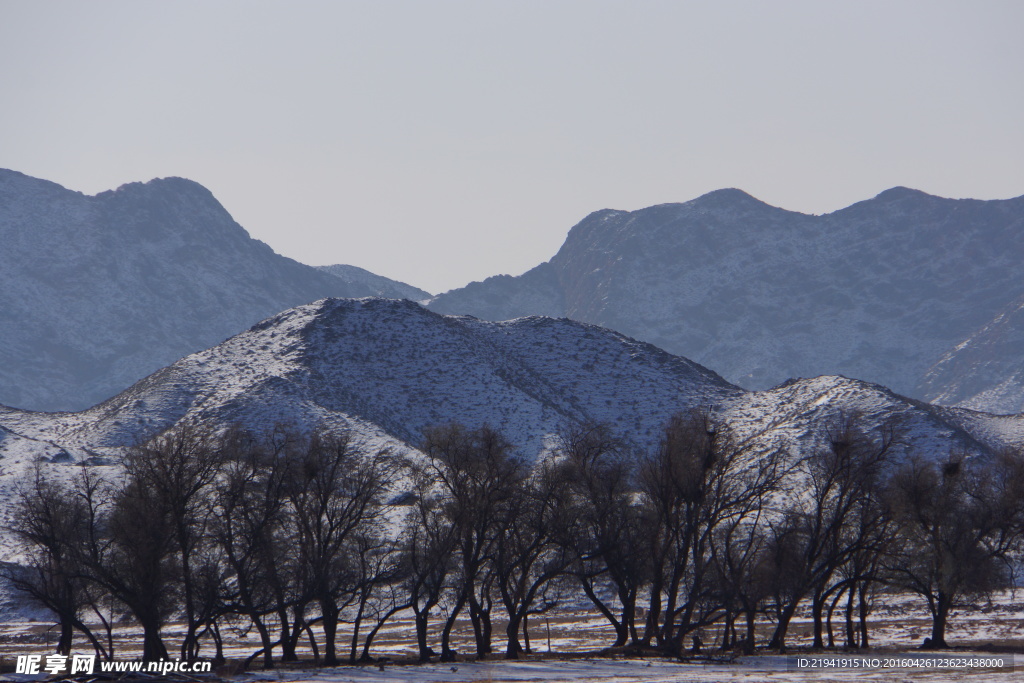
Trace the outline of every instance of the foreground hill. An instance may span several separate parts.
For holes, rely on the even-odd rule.
[[[283,312],[210,349],[185,358],[143,380],[108,401],[78,413],[38,413],[9,409],[0,411],[0,424],[21,437],[56,443],[70,450],[121,447],[187,419],[242,424],[257,430],[284,423],[308,427],[321,423],[350,426],[368,436],[416,444],[425,427],[457,420],[471,425],[489,424],[500,429],[525,452],[537,453],[551,434],[574,421],[608,421],[642,441],[656,440],[658,431],[673,411],[690,406],[720,403],[742,392],[705,368],[608,330],[563,319],[529,318],[493,324],[470,318],[437,315],[410,301],[372,299],[326,299]]]
[[[712,367],[730,381],[751,389],[765,389],[792,377],[839,374],[877,382],[911,397],[1004,412],[1024,411],[1024,373],[1003,385],[1019,367],[1018,339],[1022,316],[1006,314],[1019,308],[1024,292],[1018,266],[1024,259],[1024,197],[997,201],[946,199],[898,187],[865,201],[821,217],[774,208],[738,190],[720,190],[683,204],[669,204],[633,211],[596,211],[575,226],[554,258],[518,277],[498,276],[433,298],[432,310],[498,320],[533,314],[568,317],[608,327]]]
[[[426,427],[457,421],[473,428],[486,424],[499,428],[525,458],[534,457],[555,444],[560,431],[576,422],[607,422],[635,456],[657,447],[665,423],[674,412],[708,406],[732,426],[752,455],[781,450],[793,460],[821,446],[825,426],[840,415],[859,414],[868,432],[890,421],[900,426],[899,451],[943,459],[952,451],[987,452],[1024,443],[1022,416],[999,417],[957,408],[940,408],[905,398],[881,386],[837,376],[795,380],[762,392],[745,392],[702,366],[604,328],[565,319],[531,317],[498,323],[434,313],[409,300],[363,299],[326,299],[284,311],[210,349],[187,356],[90,409],[78,412],[46,413],[0,407],[0,554],[13,562],[20,554],[9,533],[17,487],[28,484],[36,467],[65,480],[79,475],[82,463],[99,466],[100,478],[116,478],[124,448],[181,423],[201,422],[214,427],[237,425],[261,432],[283,424],[297,429],[348,428],[372,447],[387,445],[402,451],[416,448]],[[0,617],[5,613],[6,590],[0,581]]]
[[[328,296],[363,296],[377,293],[382,283],[340,278],[275,254],[267,245],[251,238],[206,189],[190,180],[171,178],[131,184],[90,197],[54,184],[0,168],[0,403],[36,410],[76,410],[91,406],[185,355],[209,347],[283,309]]]
[[[912,448],[943,458],[952,446],[984,451],[1020,441],[1019,419],[999,418],[960,409],[938,408],[899,396],[881,386],[835,376],[792,381],[768,391],[746,393],[704,367],[609,330],[564,319],[532,317],[497,323],[434,313],[411,301],[328,299],[287,310],[206,351],[190,355],[93,408],[75,413],[40,413],[0,407],[0,471],[12,476],[40,456],[53,463],[72,463],[116,455],[119,449],[187,420],[219,425],[240,424],[259,431],[284,423],[306,429],[321,425],[350,428],[370,440],[416,447],[426,427],[456,421],[472,426],[488,424],[501,430],[529,458],[551,445],[559,431],[576,422],[607,422],[636,449],[655,448],[663,425],[674,412],[710,405],[758,449],[799,449],[819,438],[822,424],[841,412],[862,414],[871,428],[893,418],[901,424]]]

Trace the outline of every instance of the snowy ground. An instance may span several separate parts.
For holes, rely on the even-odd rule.
[[[680,683],[722,681],[750,683],[785,681],[993,681],[997,683],[1024,680],[1024,594],[1002,593],[989,603],[956,612],[947,639],[956,648],[948,652],[923,652],[915,648],[928,633],[928,620],[918,600],[908,596],[880,596],[871,617],[872,649],[858,656],[840,650],[810,653],[810,626],[806,613],[792,623],[789,655],[766,654],[732,658],[716,656],[688,663],[652,659],[596,656],[596,651],[612,642],[612,632],[602,617],[582,608],[568,609],[530,620],[532,655],[521,662],[501,661],[503,624],[495,623],[495,658],[491,661],[420,665],[409,663],[415,656],[410,618],[398,619],[380,631],[372,655],[391,659],[386,665],[348,666],[331,669],[313,669],[308,646],[298,652],[306,661],[299,666],[267,672],[255,671],[233,675],[242,682],[401,683],[568,681]],[[9,671],[17,654],[48,654],[57,637],[51,623],[38,621],[0,623],[0,671]],[[229,628],[224,633],[229,644],[226,653],[230,660],[242,661],[260,647],[255,633]],[[120,627],[115,631],[118,661],[131,659],[140,655],[141,634],[136,628]],[[473,653],[469,623],[462,623],[453,644],[463,653]],[[181,629],[173,624],[164,631],[169,647],[180,641]],[[0,673],[0,681],[22,681],[40,678]],[[713,647],[720,634],[712,630],[703,634],[705,644]],[[934,666],[942,658],[957,658],[959,666]],[[797,667],[801,659],[816,659],[817,667]],[[841,638],[841,617],[836,614],[836,638]],[[771,625],[764,624],[758,638],[767,638]],[[90,651],[80,639],[72,651]],[[842,658],[861,657],[858,667]],[[435,643],[439,619],[435,620],[432,639]],[[348,644],[343,632],[338,645]],[[347,655],[347,648],[340,647],[341,656]],[[209,658],[213,649],[201,653]]]
[[[319,683],[399,683],[512,682],[542,681],[640,683],[710,683],[716,681],[733,681],[747,683],[793,681],[945,681],[968,680],[1001,682],[1020,681],[1021,672],[1014,673],[1011,667],[1002,669],[980,668],[962,672],[947,670],[848,669],[825,672],[814,670],[794,670],[790,665],[792,658],[776,656],[759,656],[741,659],[733,664],[692,664],[634,659],[574,659],[547,661],[460,663],[453,665],[434,664],[411,667],[366,667],[305,672],[282,672],[249,674],[242,678],[248,681],[313,681]]]

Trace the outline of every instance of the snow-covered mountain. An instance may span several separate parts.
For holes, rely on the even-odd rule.
[[[416,445],[425,427],[455,421],[475,426],[487,424],[502,430],[525,452],[537,454],[548,436],[574,421],[609,421],[641,440],[652,440],[672,412],[690,406],[719,403],[742,392],[707,369],[611,331],[578,322],[535,317],[491,324],[468,317],[442,316],[407,300],[369,299],[327,299],[285,311],[208,350],[188,356],[91,409],[76,413],[42,413],[0,408],[0,425],[16,437],[45,441],[66,449],[76,460],[97,451],[125,445],[186,419],[242,424],[258,431],[282,423],[310,427],[321,423],[350,426],[366,436]]]
[[[280,424],[311,428],[317,425],[348,426],[368,439],[416,447],[426,427],[457,421],[472,427],[487,424],[502,430],[524,455],[533,456],[551,444],[553,436],[576,421],[606,422],[638,448],[653,448],[671,414],[697,406],[711,406],[761,448],[791,448],[814,438],[827,419],[841,412],[862,414],[871,427],[891,418],[901,421],[914,448],[943,455],[956,445],[985,450],[1021,440],[1018,418],[996,418],[962,409],[938,408],[899,396],[881,386],[834,376],[792,381],[764,392],[745,392],[700,365],[604,328],[565,319],[530,317],[504,322],[486,322],[467,316],[442,316],[408,300],[366,299],[324,299],[283,312],[214,347],[179,360],[93,408],[75,413],[42,413],[0,407],[0,474],[12,473],[40,455],[53,463],[70,463],[116,455],[117,450],[188,419],[217,425],[240,424],[258,432]]]
[[[774,208],[738,190],[720,190],[682,204],[667,204],[631,212],[606,210],[595,212],[574,227],[555,257],[518,277],[498,276],[440,295],[429,304],[433,310],[499,320],[532,314],[565,316],[615,329],[715,369],[730,381],[751,389],[763,389],[792,377],[839,374],[884,384],[905,395],[986,409],[1024,411],[1020,379],[1003,386],[1021,356],[1007,339],[1021,337],[1018,310],[1024,295],[1020,266],[1024,259],[1024,198],[994,201],[944,199],[898,187],[842,210],[817,217]],[[963,361],[965,348],[982,355]]]
[[[187,354],[207,348],[281,310],[328,296],[365,296],[377,293],[380,284],[368,285],[366,279],[342,279],[278,255],[265,244],[249,237],[205,187],[177,177],[131,184],[90,197],[10,170],[0,170],[0,403],[38,410],[69,410],[89,407]]]
[[[554,444],[560,430],[580,421],[606,422],[637,451],[654,448],[669,417],[677,411],[708,405],[731,425],[753,454],[779,449],[795,457],[812,452],[824,439],[823,427],[841,414],[860,414],[867,431],[891,420],[901,426],[901,449],[943,459],[951,450],[981,452],[1024,444],[1024,416],[995,416],[959,408],[942,408],[907,399],[877,385],[836,376],[794,380],[764,392],[745,392],[698,364],[607,329],[566,319],[530,317],[503,322],[485,322],[468,316],[443,316],[408,300],[366,299],[325,299],[284,311],[209,349],[185,357],[99,405],[80,412],[47,413],[0,407],[0,550],[8,560],[18,556],[12,540],[4,530],[11,522],[13,491],[40,465],[51,475],[72,479],[84,464],[98,465],[103,478],[117,476],[122,449],[187,420],[214,426],[238,425],[260,432],[281,424],[300,429],[347,427],[370,445],[416,448],[426,427],[458,421],[472,428],[487,424],[500,429],[523,456],[533,457]],[[4,588],[0,584],[0,615],[4,614]]]
[[[1024,411],[1024,295],[998,313],[995,318],[948,352],[926,373],[924,383],[925,393],[941,403],[1001,413],[1018,413]]]

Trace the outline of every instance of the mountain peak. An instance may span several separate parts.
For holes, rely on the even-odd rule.
[[[736,188],[722,188],[705,194],[687,203],[703,208],[718,209],[729,209],[738,207],[747,208],[775,208],[744,191]]]
[[[63,410],[84,408],[110,396],[135,381],[185,355],[206,348],[279,311],[328,296],[347,297],[386,294],[373,284],[374,275],[360,270],[358,281],[346,280],[274,253],[268,245],[251,238],[205,186],[186,178],[170,177],[132,183],[91,196],[13,171],[0,171],[0,239],[7,259],[0,271],[0,291],[7,295],[0,321],[0,403],[31,409]]]
[[[198,182],[182,177],[170,176],[172,177],[155,178],[145,182],[132,182],[123,184],[116,189],[97,193],[96,198],[109,198],[146,197],[155,196],[180,198],[187,201],[201,201],[205,203],[211,202],[221,206],[210,190]]]
[[[875,199],[883,201],[900,201],[908,199],[934,199],[936,197],[919,190],[902,186],[897,186],[886,190],[876,195]]]
[[[786,378],[839,373],[883,384],[904,395],[927,398],[918,386],[925,372],[947,352],[982,327],[1023,294],[1018,267],[1024,253],[1019,234],[1024,205],[1015,201],[952,200],[897,186],[832,214],[810,215],[772,207],[735,188],[717,190],[683,204],[664,204],[630,212],[595,214],[572,229],[563,245],[538,276],[496,280],[436,297],[429,305],[435,310],[497,320],[538,312],[600,324],[709,366],[731,381],[749,388],[767,388]]]

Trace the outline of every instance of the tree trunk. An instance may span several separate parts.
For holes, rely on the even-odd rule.
[[[297,639],[303,629],[306,631],[314,658],[314,664],[318,667],[320,663],[319,650],[310,623],[303,621],[304,622],[294,624],[294,631]]]
[[[748,606],[745,610],[747,623],[746,636],[743,649],[745,654],[749,655],[754,653],[756,645],[756,633],[755,629],[756,623],[756,611],[753,606]]]
[[[867,615],[868,611],[867,592],[868,587],[866,582],[861,584],[859,591],[859,624],[861,641],[859,646],[864,649],[869,647]]]
[[[217,667],[222,666],[226,661],[223,650],[223,639],[220,633],[216,620],[210,621],[210,632],[215,644],[214,666]]]
[[[721,647],[723,651],[727,651],[733,648],[735,639],[734,620],[734,615],[731,609],[727,608],[724,615]]]
[[[581,584],[586,595],[608,621],[612,624],[616,634],[616,639],[612,647],[618,647],[625,644],[628,634],[628,626],[623,622],[615,618],[614,614],[596,595],[591,584],[585,580],[581,578]]]
[[[622,626],[620,631],[617,635],[617,646],[623,646],[628,641],[636,642],[635,616],[636,614],[636,595],[635,591],[627,591],[621,595],[620,600],[623,604],[622,616],[620,622]]]
[[[505,658],[510,660],[519,659],[523,651],[518,639],[518,634],[521,620],[521,616],[517,613],[510,613],[509,620],[506,628],[507,644]]]
[[[370,654],[371,645],[379,630],[390,620],[393,615],[402,610],[411,606],[408,604],[393,606],[382,618],[378,618],[377,622],[374,626],[368,633],[364,641],[361,654],[359,658],[359,662],[369,662],[373,660]]]
[[[160,635],[160,628],[159,621],[152,619],[147,619],[144,621],[140,619],[140,623],[144,630],[143,651],[143,660],[147,662],[169,659],[168,653]]]
[[[660,627],[662,591],[662,579],[656,574],[654,581],[651,588],[648,610],[642,643],[645,647],[649,647],[654,640],[660,647],[662,641]]]
[[[826,619],[826,626],[828,637],[828,648],[835,648],[835,640],[833,628],[833,615],[838,603],[844,594],[845,589],[843,589],[838,591],[836,595],[830,603]]]
[[[797,609],[798,601],[794,601],[786,605],[779,616],[779,620],[776,628],[768,647],[772,649],[778,649],[780,653],[786,652],[785,639],[789,624]]]
[[[359,608],[353,624],[353,629],[351,638],[350,653],[349,660],[350,664],[356,664],[357,660],[358,645],[360,628],[363,616],[365,605],[365,599],[361,600]]]
[[[812,601],[813,637],[812,649],[824,649],[823,632],[823,625],[822,614],[824,599],[821,589],[817,589],[814,593]]]
[[[849,591],[845,613],[846,645],[849,648],[857,648],[857,643],[853,619],[855,595],[855,586],[851,586]]]
[[[56,648],[56,652],[66,656],[70,654],[73,636],[73,626],[70,620],[61,618],[60,625],[60,636]]]
[[[477,651],[477,658],[482,659],[488,654],[492,652],[490,637],[491,626],[490,623],[490,611],[486,609],[476,600],[475,595],[471,595],[469,599],[469,613],[474,632],[474,638]]]
[[[933,612],[933,621],[932,634],[930,640],[926,646],[930,649],[935,649],[946,648],[945,633],[948,619],[949,605],[949,600],[947,595],[943,592],[939,591],[935,609]]]
[[[481,616],[483,636],[487,654],[492,652],[492,632],[493,630],[490,609],[486,609]]]
[[[321,608],[324,637],[324,664],[327,666],[336,666],[339,662],[336,651],[336,640],[338,620],[338,609],[330,600],[323,600],[321,603]]]
[[[420,662],[428,662],[433,652],[429,647],[427,641],[427,634],[429,610],[425,610],[421,612],[415,611],[415,624],[418,650]]]
[[[297,656],[295,651],[297,642],[301,631],[299,624],[301,623],[301,618],[297,615],[295,622],[295,633],[291,633],[290,621],[287,610],[283,608],[278,611],[278,616],[280,621],[282,654],[281,658],[281,662],[297,661]]]
[[[273,645],[267,628],[262,619],[256,614],[249,614],[250,618],[257,629],[263,649],[263,668],[266,670],[273,668],[273,656],[272,651]]]

